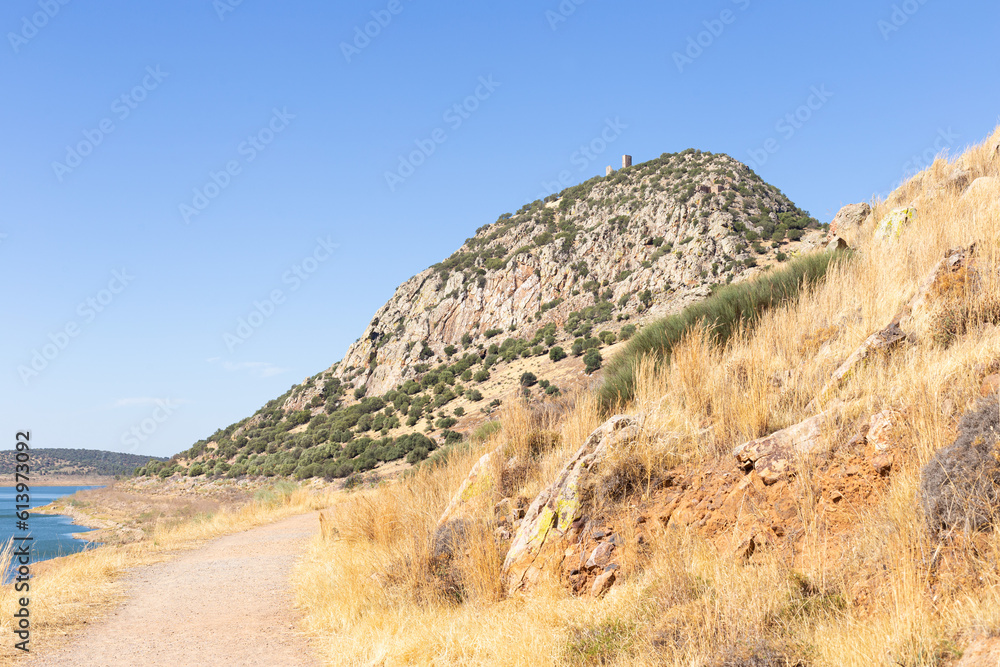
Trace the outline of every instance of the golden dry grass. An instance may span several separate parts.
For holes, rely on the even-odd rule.
[[[435,521],[477,458],[492,447],[523,453],[534,431],[559,432],[559,444],[544,452],[518,492],[532,498],[600,422],[596,404],[585,396],[557,424],[535,425],[523,407],[505,411],[502,430],[488,444],[394,485],[339,499],[331,521],[340,533],[315,541],[297,570],[298,599],[328,663],[340,665],[471,664],[520,665],[557,664],[680,665],[743,664],[904,665],[945,665],[976,635],[1000,632],[1000,540],[992,534],[947,546],[943,556],[925,528],[917,499],[920,470],[936,450],[952,441],[957,417],[976,398],[979,382],[972,368],[1000,358],[1000,331],[991,323],[1000,292],[1000,190],[964,197],[947,179],[957,168],[969,169],[972,178],[1000,175],[998,132],[953,162],[942,159],[873,207],[875,221],[897,206],[916,205],[917,215],[896,240],[875,240],[871,221],[854,238],[855,258],[832,268],[824,282],[811,288],[795,305],[768,312],[752,331],[739,332],[722,350],[695,333],[674,350],[671,366],[658,372],[651,363],[641,366],[631,413],[640,415],[647,435],[638,446],[611,454],[648,470],[679,464],[695,466],[725,458],[735,445],[802,420],[834,369],[868,336],[889,323],[948,249],[976,244],[981,283],[974,296],[965,282],[955,288],[963,326],[949,330],[954,314],[930,310],[914,322],[915,343],[852,374],[828,399],[843,402],[844,419],[859,423],[885,407],[905,410],[913,441],[880,502],[859,516],[848,546],[835,561],[819,557],[826,535],[810,514],[812,485],[802,483],[801,514],[817,557],[800,559],[801,573],[771,555],[744,566],[688,531],[651,531],[649,550],[604,599],[576,599],[555,584],[507,599],[496,585],[498,548],[488,528],[496,493],[485,493],[470,509],[483,514],[482,529],[470,539],[476,556],[458,564],[458,592],[448,589],[430,558]],[[869,591],[865,604],[852,604],[861,588]]]

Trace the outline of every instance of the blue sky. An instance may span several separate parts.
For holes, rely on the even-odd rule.
[[[998,122],[1000,90],[995,84],[1000,10],[996,3],[925,0],[779,4],[748,0],[654,2],[585,0],[489,3],[370,0],[346,2],[235,0],[131,1],[9,0],[0,8],[3,151],[0,157],[0,267],[3,275],[2,433],[32,428],[36,447],[80,447],[169,456],[230,423],[339,359],[398,283],[447,256],[480,226],[535,199],[559,181],[582,182],[629,153],[639,162],[690,147],[731,154],[825,222],[843,205],[885,193],[942,146],[956,151],[987,136]]]

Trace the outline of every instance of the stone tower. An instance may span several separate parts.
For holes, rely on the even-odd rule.
[[[613,167],[609,165],[609,166],[606,167],[606,176],[609,177],[614,173],[614,171]]]
[[[632,167],[632,155],[623,155],[622,160],[622,168]]]

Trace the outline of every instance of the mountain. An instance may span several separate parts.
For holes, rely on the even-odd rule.
[[[480,227],[454,254],[403,283],[339,362],[265,405],[251,417],[221,430],[165,464],[153,463],[142,471],[147,474],[249,474],[341,477],[399,459],[417,463],[442,444],[454,442],[476,430],[509,395],[523,394],[535,401],[557,401],[563,393],[589,385],[604,358],[645,322],[678,310],[709,295],[716,287],[747,278],[823,241],[821,225],[745,165],[728,156],[689,149],[593,179],[499,217],[496,222]]]
[[[516,400],[505,406],[494,435],[450,450],[446,459],[390,483],[338,496],[296,572],[296,592],[311,633],[325,640],[322,658],[334,664],[829,666],[909,665],[963,667],[1000,664],[1000,393],[1000,127],[993,136],[954,159],[939,158],[885,198],[846,206],[831,223],[831,251],[811,252],[645,325],[607,365],[599,388],[559,412]],[[630,392],[611,391],[616,401],[594,400],[631,375]]]
[[[672,310],[708,294],[710,284],[729,282],[757,264],[773,260],[779,249],[761,246],[759,239],[779,244],[798,239],[806,228],[819,226],[776,188],[763,182],[750,168],[727,156],[690,150],[624,169],[607,178],[595,178],[542,201],[536,201],[481,228],[449,258],[406,281],[377,313],[360,339],[350,347],[333,376],[375,394],[382,394],[415,375],[415,368],[431,350],[435,359],[444,357],[445,347],[483,343],[493,331],[524,333],[552,322],[562,327],[578,312],[580,321],[617,319]]]
[[[95,450],[52,448],[31,450],[30,470],[32,475],[57,476],[81,476],[85,475],[96,476],[112,476],[132,473],[138,468],[146,465],[151,461],[163,462],[168,459],[164,458]],[[0,451],[0,474],[13,478],[17,463],[15,451]]]

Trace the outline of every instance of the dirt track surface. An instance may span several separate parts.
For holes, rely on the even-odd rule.
[[[57,651],[28,663],[31,667],[156,666],[307,666],[318,665],[305,639],[296,633],[290,578],[292,564],[304,549],[308,538],[318,531],[318,513],[309,513],[211,541],[168,562],[139,568],[126,575],[126,599],[104,619]]]

